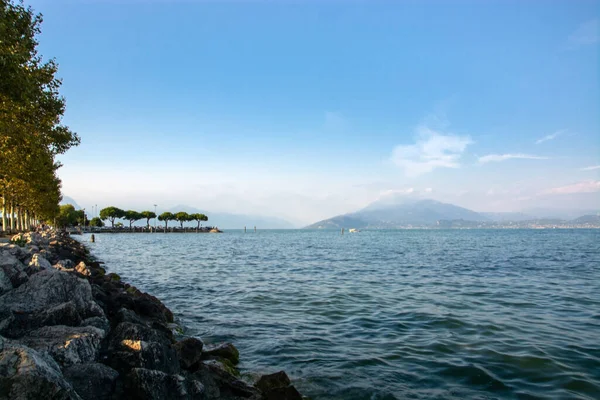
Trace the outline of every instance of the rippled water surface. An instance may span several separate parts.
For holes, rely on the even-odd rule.
[[[465,230],[431,231],[423,230],[367,231],[342,236],[334,231],[260,231],[253,233],[230,231],[223,234],[96,234],[96,244],[89,244],[94,254],[127,281],[165,301],[190,334],[202,337],[207,342],[230,340],[240,349],[242,371],[269,372],[285,369],[302,393],[314,399],[460,399],[561,398],[600,399],[600,230]]]

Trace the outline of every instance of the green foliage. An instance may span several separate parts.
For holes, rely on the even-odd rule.
[[[112,206],[101,209],[99,214],[101,219],[105,220],[109,220],[111,223],[111,225],[114,229],[115,223],[115,219],[119,218],[123,218],[125,215],[125,211],[119,208]]]
[[[208,217],[204,214],[200,213],[193,213],[195,214],[190,214],[190,220],[194,220],[197,221],[198,225],[197,228],[199,229],[202,221],[208,221]]]
[[[150,219],[156,218],[156,214],[154,212],[150,211],[143,211],[141,212],[142,218],[147,218],[147,228],[149,228],[150,224]]]
[[[63,228],[66,227],[79,225],[83,220],[84,213],[83,210],[75,210],[74,206],[70,204],[65,205],[61,205],[56,219],[56,225]]]
[[[165,229],[168,228],[168,221],[173,220],[175,220],[175,216],[173,213],[169,212],[164,212],[158,216],[158,220],[161,221],[165,222]]]
[[[61,82],[56,76],[58,64],[52,59],[46,62],[39,56],[37,36],[40,32],[42,17],[20,2],[0,0],[0,191],[7,204],[11,204],[30,215],[35,214],[40,219],[51,220],[59,215],[60,187],[61,183],[56,173],[61,164],[55,160],[55,155],[64,153],[71,147],[79,144],[80,140],[78,136],[60,123],[65,110],[65,100],[58,94]]]
[[[27,243],[27,241],[25,238],[21,237],[20,237],[16,239],[12,238],[9,243],[14,244],[20,247],[24,247]]]
[[[90,226],[97,227],[103,227],[104,225],[103,221],[99,217],[95,217],[89,222]]]
[[[187,212],[179,212],[175,214],[175,219],[180,222],[181,228],[183,228],[183,223],[192,220]]]
[[[129,226],[131,231],[132,225],[132,223],[145,217],[139,212],[133,210],[129,210],[124,212],[122,218],[128,221],[129,221]]]

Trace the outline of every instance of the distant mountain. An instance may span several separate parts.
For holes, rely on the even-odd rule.
[[[600,223],[600,215],[595,214],[597,215],[585,215],[568,222],[574,224],[590,224],[599,225]]]
[[[208,221],[203,225],[216,226],[222,229],[243,229],[245,225],[249,229],[253,229],[255,225],[259,229],[292,229],[295,227],[292,223],[281,218],[251,215],[226,213],[222,212],[213,212],[205,210],[201,210],[190,206],[182,205],[178,205],[166,211],[175,212],[183,211],[189,213],[202,213],[208,216]],[[190,225],[196,226],[196,221]]]
[[[489,221],[489,218],[477,212],[453,205],[432,200],[423,200],[407,199],[402,196],[387,196],[370,204],[366,207],[354,213],[338,216],[318,222],[307,227],[308,229],[325,228],[393,228],[412,225],[417,226],[436,225],[439,220]]]
[[[70,204],[74,206],[74,208],[78,210],[81,209],[81,205],[80,207],[75,200],[68,196],[63,195],[60,205],[65,205]]]
[[[595,215],[600,213],[600,208],[596,209],[563,209],[541,208],[532,208],[522,211],[526,214],[534,216],[532,219],[538,218],[555,219],[571,220],[579,217],[585,215]]]
[[[533,220],[538,217],[532,215],[521,212],[483,212],[479,213],[492,221],[498,222],[521,221]]]

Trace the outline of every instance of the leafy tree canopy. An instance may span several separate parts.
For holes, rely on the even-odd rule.
[[[92,218],[89,224],[94,227],[103,227],[104,225],[103,221],[99,217],[96,217]]]
[[[158,216],[158,220],[163,221],[175,220],[175,216],[173,213],[169,212],[164,212]]]
[[[111,222],[111,226],[114,227],[114,223],[115,219],[119,218],[123,218],[125,215],[125,211],[119,208],[112,206],[101,209],[99,214],[101,219],[105,220],[109,220]]]

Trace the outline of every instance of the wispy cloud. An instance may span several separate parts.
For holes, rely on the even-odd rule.
[[[582,168],[579,170],[584,171],[589,171],[596,170],[600,169],[600,165],[594,165],[596,166],[591,166]]]
[[[480,157],[478,158],[479,163],[499,162],[508,160],[513,159],[519,159],[540,160],[544,160],[549,158],[547,157],[540,156],[518,153],[514,154],[492,154]]]
[[[577,29],[569,36],[568,41],[571,48],[582,46],[595,44],[600,42],[600,21],[597,19],[593,19],[582,23],[579,25]]]
[[[553,133],[543,137],[539,139],[534,143],[539,144],[540,144],[547,141],[555,139],[567,131],[565,130],[560,130]]]
[[[451,134],[447,134],[436,131],[426,126],[421,126],[416,129],[417,137],[416,144],[406,145],[399,145],[394,148],[391,159],[394,164],[403,169],[406,175],[410,177],[418,176],[432,171],[437,168],[458,168],[460,159],[467,146],[473,143],[469,136],[460,136]]]
[[[589,193],[600,192],[600,181],[585,181],[569,185],[553,188],[546,191],[541,194],[566,194],[585,193]]]

